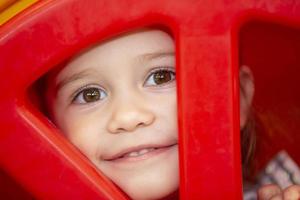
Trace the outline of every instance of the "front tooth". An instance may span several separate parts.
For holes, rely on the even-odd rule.
[[[132,152],[124,156],[125,157],[136,157],[147,153],[151,151],[155,150],[155,148],[146,148],[148,149],[143,149],[139,151]]]
[[[132,152],[128,154],[128,157],[135,157],[139,155],[139,153],[137,152]]]
[[[142,155],[149,152],[149,149],[143,149],[138,152],[140,154],[138,155]]]

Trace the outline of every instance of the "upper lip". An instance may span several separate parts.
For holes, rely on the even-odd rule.
[[[139,151],[143,149],[152,148],[163,148],[170,147],[178,144],[176,143],[178,142],[173,141],[175,142],[171,142],[160,144],[141,144],[136,146],[132,146],[127,148],[124,148],[119,151],[116,153],[110,155],[106,155],[102,157],[102,160],[108,161],[112,161],[122,157],[124,155],[131,152]]]

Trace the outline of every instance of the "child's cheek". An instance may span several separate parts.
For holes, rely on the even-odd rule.
[[[66,112],[65,114],[65,118],[64,123],[62,126],[62,130],[65,135],[66,135],[67,139],[84,153],[88,158],[92,160],[96,158],[97,156],[97,150],[99,141],[100,133],[102,129],[99,126],[99,121],[97,124],[97,122],[93,116],[94,115],[87,114],[89,115],[78,115],[74,113],[70,113]]]

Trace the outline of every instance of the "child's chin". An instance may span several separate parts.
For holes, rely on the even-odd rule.
[[[179,185],[178,164],[175,163],[172,167],[168,166],[161,166],[160,171],[155,171],[141,174],[140,176],[134,176],[124,181],[122,185],[119,182],[119,184],[124,191],[126,193],[133,199],[140,200],[153,199],[158,200],[156,199],[161,199],[168,196],[173,193],[178,189]]]
[[[178,153],[177,148],[174,149],[158,156],[142,161],[126,163],[117,163],[103,162],[100,168],[104,174],[105,174],[129,196],[133,199],[141,200],[152,199],[154,200],[161,199],[175,192],[178,188],[179,184]]]
[[[148,182],[133,186],[136,188],[130,188],[129,191],[124,191],[134,200],[155,200],[164,199],[171,195],[175,194],[178,189],[179,185],[179,183],[175,181],[171,182],[165,183],[160,183],[158,182],[154,183]],[[163,181],[164,182],[168,180]]]

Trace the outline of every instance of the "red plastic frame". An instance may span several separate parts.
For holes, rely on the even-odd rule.
[[[240,25],[256,16],[277,16],[270,20],[282,19],[283,23],[292,21],[300,25],[300,3],[290,3],[285,0],[270,1],[266,0],[255,1],[223,0],[216,1],[206,0],[189,0],[185,1],[163,0],[158,2],[151,0],[79,0],[57,1],[45,0],[34,5],[2,27],[0,31],[0,72],[1,76],[0,85],[1,96],[0,101],[0,166],[37,199],[127,199],[124,195],[111,183],[98,173],[81,154],[62,137],[59,132],[28,100],[28,89],[35,81],[49,70],[84,47],[124,31],[151,25],[162,25],[168,27],[175,37],[178,78],[178,96],[180,139],[180,199],[242,199],[238,114],[238,48],[238,33]]]

